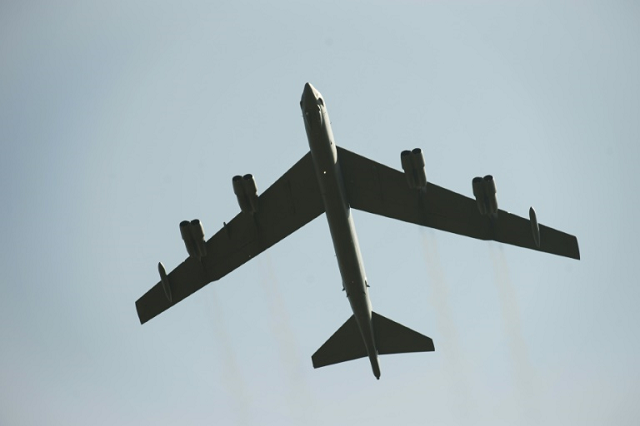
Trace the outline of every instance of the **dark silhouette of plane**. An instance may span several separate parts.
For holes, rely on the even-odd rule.
[[[351,212],[352,208],[478,239],[495,241],[576,259],[580,258],[577,240],[575,236],[538,224],[535,211],[531,208],[526,219],[498,209],[495,183],[492,176],[473,178],[472,185],[475,200],[427,182],[424,159],[421,150],[403,151],[400,156],[403,173],[339,147],[335,143],[324,98],[311,84],[306,83],[300,103],[309,143],[310,151],[262,194],[258,195],[256,184],[252,175],[234,176],[231,182],[242,211],[206,242],[200,220],[182,221],[180,229],[189,257],[169,274],[159,262],[160,281],[136,302],[139,319],[144,323],[211,282],[221,278],[322,214],[326,214],[342,280],[353,314],[311,358],[316,368],[368,356],[375,378],[380,378],[378,355],[413,352],[434,351],[433,341],[428,337],[373,312],[368,293],[368,285]]]

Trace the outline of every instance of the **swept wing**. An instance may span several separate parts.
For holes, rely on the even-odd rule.
[[[217,280],[229,273],[314,219],[324,212],[324,206],[320,193],[311,154],[308,153],[300,160],[259,197],[257,210],[254,214],[242,212],[236,216],[206,242],[206,255],[200,259],[196,257],[189,257],[171,272],[167,275],[170,291],[166,292],[161,281],[154,286],[135,303],[141,323],[144,323],[177,303],[209,283]]]
[[[351,207],[360,210],[416,224],[483,240],[493,240],[508,244],[576,259],[581,258],[576,237],[543,225],[539,225],[540,243],[539,247],[535,242],[530,221],[500,209],[496,218],[480,214],[475,200],[433,184],[427,182],[426,192],[408,187],[404,173],[338,147],[338,157],[342,168],[343,176]]]

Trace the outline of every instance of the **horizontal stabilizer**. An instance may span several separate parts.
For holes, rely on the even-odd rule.
[[[360,358],[367,356],[366,348],[355,317],[353,315],[312,355],[312,360],[314,368],[318,368],[329,365],[335,364]]]
[[[372,311],[372,318],[374,334],[377,348],[379,354],[390,354],[416,352],[426,352],[435,350],[432,339],[395,322]]]
[[[372,322],[377,350],[379,355],[390,354],[435,351],[432,339],[384,317],[372,311]],[[312,356],[313,367],[317,368],[365,357],[368,355],[359,327],[353,314]]]

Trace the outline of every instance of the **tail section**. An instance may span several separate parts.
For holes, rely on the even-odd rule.
[[[368,355],[362,336],[355,318],[353,315],[312,355],[312,360],[314,368],[319,368],[325,366],[339,363],[365,357]]]
[[[313,366],[316,368],[339,363],[369,356],[371,358],[372,366],[377,373],[376,378],[380,375],[377,365],[377,354],[389,354],[435,351],[432,339],[384,317],[372,311],[372,325],[377,353],[368,355],[361,331],[356,320],[353,315],[320,347],[312,357]]]
[[[372,321],[377,350],[379,354],[391,354],[417,352],[426,352],[435,350],[432,339],[391,320],[384,317],[372,311]]]

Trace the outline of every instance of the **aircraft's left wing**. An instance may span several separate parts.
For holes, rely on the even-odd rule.
[[[530,220],[498,209],[497,217],[493,218],[480,214],[475,200],[433,184],[427,183],[426,191],[415,190],[408,186],[404,173],[338,147],[338,155],[351,208],[357,209],[412,223],[483,240],[494,240],[504,243],[576,259],[580,258],[576,236],[539,224],[539,245],[535,243]]]
[[[217,280],[232,271],[300,228],[324,212],[324,206],[315,174],[315,169],[310,153],[309,152],[258,198],[257,212],[253,214],[241,212],[206,242],[206,255],[200,260],[195,257],[189,257],[171,272],[167,276],[170,289],[166,292],[161,280],[136,302],[136,308],[142,324],[174,305],[210,282]]]

